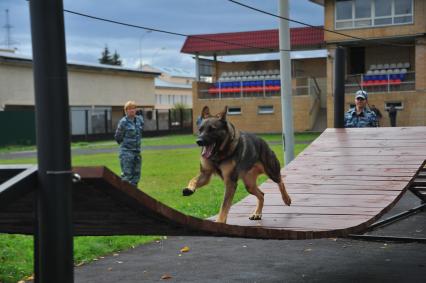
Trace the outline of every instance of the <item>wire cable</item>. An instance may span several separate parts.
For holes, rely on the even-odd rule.
[[[163,30],[139,25],[131,24],[99,17],[86,14],[70,10],[64,9],[64,12],[92,19],[106,22],[120,25],[139,29],[143,29],[149,31],[155,32],[184,37],[193,38],[206,41],[228,44],[228,45],[235,46],[265,50],[271,52],[275,50],[274,48],[270,48],[260,47],[239,43],[208,38],[203,37],[199,36],[180,33]],[[278,51],[289,52],[293,50],[282,49],[278,49]]]
[[[286,20],[290,22],[296,23],[316,29],[336,34],[354,39],[355,39],[363,41],[376,42],[381,45],[396,47],[414,47],[414,45],[402,44],[398,44],[388,43],[378,42],[378,39],[368,39],[354,36],[321,27],[316,26],[303,22],[284,17],[268,12],[240,2],[233,0],[227,0],[230,2],[243,7],[262,13],[268,15],[278,18]]]

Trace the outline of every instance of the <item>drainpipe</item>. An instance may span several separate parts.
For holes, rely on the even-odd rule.
[[[196,81],[199,82],[200,80],[200,71],[199,60],[199,56],[197,53],[195,56],[196,66],[195,73]]]

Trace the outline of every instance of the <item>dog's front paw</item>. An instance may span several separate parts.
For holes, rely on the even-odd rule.
[[[193,190],[186,188],[182,191],[183,196],[189,196],[193,194],[194,192]]]
[[[262,214],[253,214],[248,218],[251,220],[261,220],[262,216]]]

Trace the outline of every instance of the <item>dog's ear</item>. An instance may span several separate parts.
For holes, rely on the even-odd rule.
[[[225,106],[224,110],[216,115],[216,117],[223,121],[226,121],[226,117],[228,109],[228,106]]]

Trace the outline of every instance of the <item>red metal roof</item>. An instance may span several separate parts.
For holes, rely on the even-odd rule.
[[[223,33],[213,34],[207,34],[188,36],[181,50],[182,53],[205,55],[205,56],[220,55],[250,54],[257,53],[279,52],[279,34],[277,29],[272,30],[264,30],[244,32]],[[295,50],[308,49],[314,49],[324,45],[324,33],[322,29],[307,27],[302,27],[298,28],[290,28],[291,49]]]

